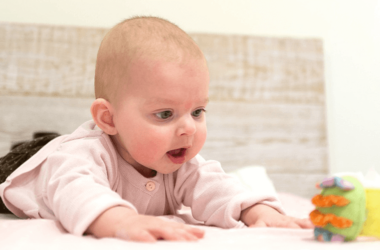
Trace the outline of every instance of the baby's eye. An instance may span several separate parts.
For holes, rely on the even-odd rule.
[[[166,119],[170,118],[173,114],[172,115],[172,111],[166,110],[167,111],[163,111],[155,114],[159,119]]]
[[[205,112],[205,109],[198,109],[192,112],[192,116],[197,117],[198,117],[203,113],[201,112]]]

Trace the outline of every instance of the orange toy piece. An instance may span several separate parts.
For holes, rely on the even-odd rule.
[[[330,207],[334,205],[339,206],[339,207],[344,206],[350,203],[351,202],[344,197],[343,196],[331,195],[324,196],[320,194],[313,197],[312,202],[315,206],[320,207]]]
[[[323,227],[327,225],[329,223],[335,227],[338,228],[347,228],[351,226],[353,222],[350,220],[343,217],[339,217],[333,214],[323,214],[317,210],[315,210],[310,213],[310,218],[312,222],[315,226]]]

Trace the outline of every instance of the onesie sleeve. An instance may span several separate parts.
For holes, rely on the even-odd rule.
[[[124,206],[136,210],[132,204],[122,199],[119,194],[112,189],[112,180],[117,174],[117,162],[111,154],[112,150],[107,149],[107,143],[98,138],[84,138],[63,143],[52,153],[48,156],[41,165],[25,177],[23,177],[22,185],[18,187],[14,184],[8,188],[6,192],[9,202],[22,210],[28,217],[41,218],[57,219],[68,232],[77,235],[82,235],[89,226],[101,213],[110,208],[116,206]],[[36,207],[38,212],[26,211],[28,207]],[[29,204],[21,204],[27,200]],[[24,198],[28,192],[28,198]],[[29,183],[25,180],[29,179]],[[13,183],[18,183],[17,180]]]
[[[249,191],[235,178],[226,174],[221,167],[220,163],[216,161],[205,161],[202,157],[198,155],[179,169],[176,178],[174,189],[174,194],[177,203],[182,203],[186,206],[191,207],[193,216],[197,220],[204,221],[205,225],[221,227],[222,228],[235,228],[246,226],[240,219],[241,211],[255,204],[262,203],[272,207],[282,213],[283,211],[275,193],[270,190],[259,190]]]
[[[136,210],[133,205],[123,199],[115,192],[111,188],[107,177],[106,168],[100,165],[101,161],[95,161],[74,155],[69,155],[66,153],[58,152],[47,158],[47,165],[58,164],[59,166],[46,184],[46,190],[44,200],[46,204],[53,212],[55,216],[70,233],[77,235],[82,235],[89,226],[101,213],[110,208],[116,206],[124,206]],[[98,155],[96,160],[100,160],[101,156]]]

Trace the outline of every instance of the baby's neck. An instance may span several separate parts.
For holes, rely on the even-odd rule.
[[[150,169],[147,168],[143,169],[137,169],[135,168],[138,172],[146,178],[152,178],[156,176],[157,175],[157,171]]]

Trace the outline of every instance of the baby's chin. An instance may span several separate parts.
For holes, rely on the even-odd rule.
[[[183,163],[177,164],[174,163],[169,160],[165,161],[168,162],[163,165],[165,166],[157,166],[150,168],[156,171],[161,174],[169,174],[173,173],[179,169],[180,169],[182,165],[189,161],[192,158],[187,159],[186,157],[186,159]]]

